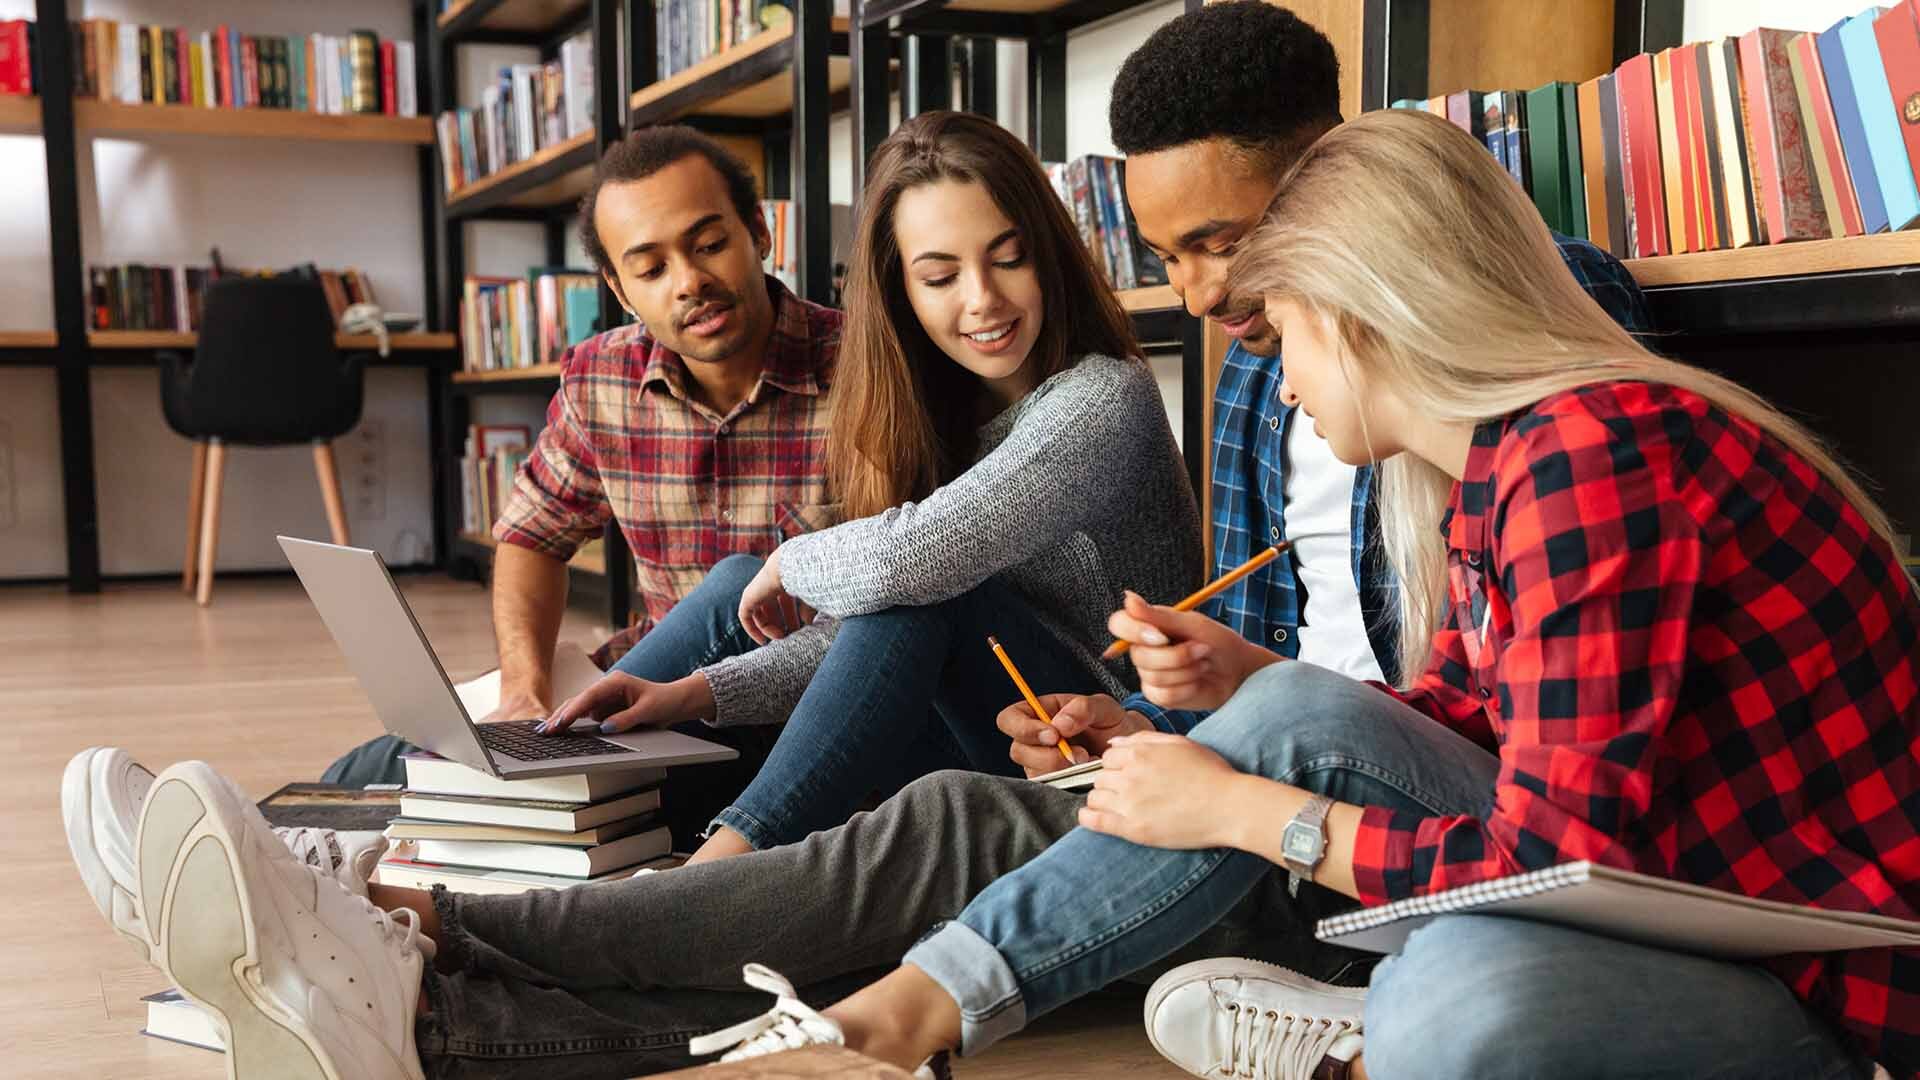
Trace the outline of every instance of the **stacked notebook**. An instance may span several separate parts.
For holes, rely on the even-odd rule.
[[[429,753],[406,756],[407,784],[399,799],[400,814],[385,829],[393,843],[373,878],[382,884],[423,889],[439,884],[459,893],[514,893],[628,876],[670,855],[670,832],[660,817],[662,768],[565,774],[518,780],[503,780]]]

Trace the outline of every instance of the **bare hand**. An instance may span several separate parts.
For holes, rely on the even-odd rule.
[[[1242,775],[1213,750],[1189,738],[1155,731],[1116,738],[1103,757],[1103,767],[1079,815],[1079,825],[1145,846],[1174,849],[1192,849],[1228,846],[1222,831],[1221,799]]]
[[[550,710],[546,703],[548,695],[530,690],[511,690],[503,687],[503,693],[495,709],[479,722],[486,723],[510,722],[539,719],[548,715]]]
[[[1102,755],[1114,737],[1131,732],[1152,730],[1152,724],[1139,714],[1123,710],[1117,701],[1106,695],[1040,694],[1041,705],[1054,717],[1052,725],[1042,721],[1024,700],[1007,707],[996,718],[997,727],[1012,740],[1008,756],[1031,777],[1066,767],[1056,744],[1071,737],[1069,747],[1077,764]]]
[[[1255,671],[1286,658],[1248,641],[1229,628],[1204,615],[1151,605],[1134,593],[1127,592],[1123,608],[1109,617],[1109,630],[1116,637],[1133,643],[1130,652],[1146,698],[1164,709],[1211,710],[1220,708]]]
[[[782,638],[812,622],[816,613],[809,607],[786,592],[781,579],[779,564],[780,551],[776,547],[743,592],[738,611],[739,621],[758,645]]]
[[[705,708],[711,710],[711,691],[704,676],[697,673],[672,683],[653,683],[618,671],[608,673],[586,690],[565,702],[549,716],[547,722],[538,730],[544,735],[564,732],[580,719],[598,720],[601,733],[619,733],[639,727],[663,728],[702,716],[701,699],[704,690]]]

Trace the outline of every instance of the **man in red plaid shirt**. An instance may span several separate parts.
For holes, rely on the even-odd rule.
[[[493,613],[502,676],[500,705],[489,721],[531,720],[556,707],[551,665],[568,588],[567,559],[613,520],[631,549],[646,616],[604,646],[595,659],[608,667],[644,635],[669,635],[673,646],[646,652],[685,658],[680,671],[643,666],[628,673],[664,685],[703,661],[752,647],[729,616],[758,562],[785,538],[827,522],[824,469],[826,398],[843,321],[839,312],[803,301],[761,269],[771,241],[748,168],[707,136],[678,126],[644,129],[609,149],[581,209],[581,237],[609,286],[636,322],[600,334],[569,349],[546,422],[494,528]],[[402,780],[400,741],[386,736],[359,748],[328,770],[326,780],[357,785]],[[739,744],[741,760],[700,770],[702,784],[731,792],[748,780],[779,730],[775,727],[697,734]],[[668,801],[675,825],[702,826],[718,806]],[[667,615],[688,600],[678,619]]]

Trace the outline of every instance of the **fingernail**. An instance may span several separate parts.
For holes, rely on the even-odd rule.
[[[598,730],[604,734],[609,734],[616,733],[618,729],[612,721],[602,721],[598,726]]]
[[[1149,626],[1141,632],[1141,639],[1143,643],[1154,646],[1164,646],[1169,644],[1169,640],[1165,634]]]
[[[1210,655],[1212,649],[1210,644],[1204,643],[1195,643],[1190,648],[1190,654],[1191,658],[1198,660]]]

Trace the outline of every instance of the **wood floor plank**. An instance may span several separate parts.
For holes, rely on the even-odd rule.
[[[140,996],[166,987],[164,976],[142,964],[94,911],[68,856],[58,810],[61,771],[71,755],[90,745],[119,745],[156,770],[183,758],[207,759],[257,797],[289,781],[314,779],[341,752],[382,730],[307,598],[291,579],[220,580],[211,608],[199,609],[170,581],[114,588],[96,597],[72,597],[61,588],[0,587],[0,811],[9,826],[0,832],[0,973],[0,1037],[8,1077],[110,1080],[210,1078],[225,1075],[220,1055],[137,1035],[145,1016]],[[1129,1075],[1145,1080],[1183,1076],[1156,1057],[1143,1035],[1137,996],[1115,995],[1071,1005],[984,1056],[956,1064],[962,1080],[1040,1076],[1077,1080]],[[453,678],[462,680],[493,666],[486,593],[477,586],[428,575],[401,579],[409,603]],[[588,617],[570,611],[562,637],[591,648],[603,635]]]

